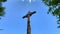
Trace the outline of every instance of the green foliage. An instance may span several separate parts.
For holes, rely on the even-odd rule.
[[[60,0],[43,0],[44,3],[49,6],[55,6],[59,4],[60,2]]]
[[[52,15],[57,17],[59,21],[60,19],[60,0],[43,0],[44,4],[48,6],[49,7],[48,11],[48,15],[50,12]],[[59,27],[60,27],[60,26],[59,25]]]
[[[0,7],[0,12],[3,12],[4,11],[4,7]]]
[[[4,11],[4,7],[0,7],[0,16],[4,16],[5,12]]]
[[[49,7],[48,12],[49,13],[50,11],[53,15],[57,14],[54,12],[57,11],[59,12],[60,8],[60,0],[43,0],[43,1],[45,4],[46,5]],[[56,14],[53,14],[54,13]]]
[[[0,0],[0,16],[4,16],[5,13],[4,10],[6,8],[2,7],[2,2],[6,2],[8,0]]]
[[[60,26],[56,27],[59,28],[60,28]]]
[[[0,0],[0,2],[6,2],[8,0]]]

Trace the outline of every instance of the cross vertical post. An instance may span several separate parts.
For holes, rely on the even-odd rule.
[[[28,13],[27,34],[31,34],[31,26],[30,26],[30,15]],[[28,12],[29,13],[29,12]]]

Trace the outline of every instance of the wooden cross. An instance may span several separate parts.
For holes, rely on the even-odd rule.
[[[30,21],[30,16],[33,16],[31,15],[36,13],[36,11],[32,12],[28,11],[28,14],[22,17],[24,18],[28,18],[27,29],[27,34],[31,34],[31,30]]]

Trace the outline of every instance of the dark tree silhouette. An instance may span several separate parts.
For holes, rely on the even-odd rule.
[[[57,19],[57,24],[60,24],[60,0],[43,0],[44,4],[48,6],[49,8],[47,13],[49,14],[50,13],[54,16],[56,16],[58,20]],[[57,27],[60,28],[60,26]]]
[[[8,0],[0,0],[0,16],[4,16],[5,12],[4,11],[5,7],[2,6],[2,2],[6,2]]]

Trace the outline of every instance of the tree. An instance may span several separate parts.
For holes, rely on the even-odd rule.
[[[57,24],[60,24],[60,0],[43,0],[44,4],[48,6],[49,8],[47,13],[49,14],[50,13],[54,16],[56,16],[58,20],[57,19]],[[60,26],[57,27],[60,28]]]
[[[2,6],[2,2],[6,2],[8,0],[0,0],[0,16],[4,16],[5,12],[4,11],[5,7]]]

